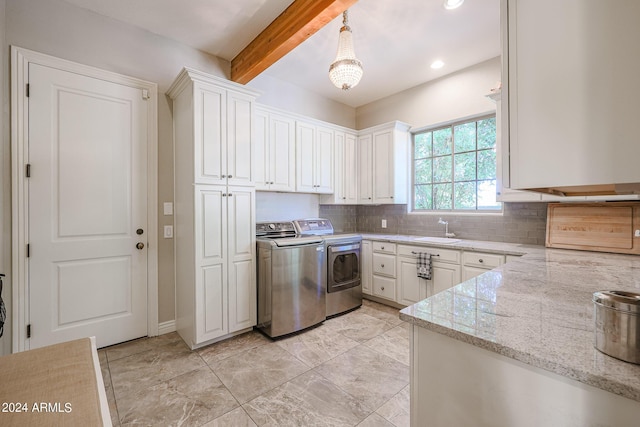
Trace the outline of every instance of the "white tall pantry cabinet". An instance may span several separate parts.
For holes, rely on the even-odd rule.
[[[234,83],[190,69],[184,68],[167,93],[173,100],[174,132],[174,200],[176,280],[176,329],[185,342],[193,349],[248,329],[256,324],[255,245],[255,191],[253,174],[252,119],[256,93]]]

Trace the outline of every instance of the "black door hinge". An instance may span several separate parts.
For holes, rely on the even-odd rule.
[[[30,244],[27,244],[26,253],[27,258],[30,257]]]
[[[26,97],[29,97],[30,95],[30,85],[28,82],[26,85]]]
[[[27,326],[27,338],[30,338],[31,336],[31,326],[29,323]]]
[[[31,166],[30,164],[26,164],[26,176],[28,179],[31,175]]]

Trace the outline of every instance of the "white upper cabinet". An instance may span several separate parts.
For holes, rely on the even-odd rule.
[[[359,203],[364,204],[403,204],[407,203],[409,180],[409,150],[410,144],[409,125],[397,121],[363,130],[359,132],[360,155],[359,168]]]
[[[174,99],[174,127],[182,130],[176,136],[176,150],[182,151],[184,144],[193,149],[193,155],[188,157],[191,165],[179,164],[181,170],[191,175],[192,183],[207,184],[253,186],[252,126],[255,92],[245,89],[226,80],[190,69],[185,68],[168,91],[169,96]]]
[[[334,145],[334,130],[330,128],[308,123],[298,120],[296,123],[296,190],[299,192],[333,194],[333,167]]]
[[[254,179],[257,190],[291,192],[296,191],[295,184],[295,119],[284,114],[270,110],[262,106],[256,106],[254,122]]]
[[[335,150],[334,157],[334,194],[327,196],[323,199],[323,203],[330,204],[348,204],[352,205],[358,203],[357,185],[358,183],[358,150],[357,137],[355,133],[347,132],[336,130],[334,136],[334,146]]]
[[[640,145],[636,123],[640,114],[640,56],[636,54],[640,37],[640,1],[615,2],[598,0],[503,0],[503,87],[508,93],[508,118],[503,116],[503,137],[509,136],[510,187],[516,189],[550,189],[570,195],[603,194],[609,191],[621,193],[640,189]]]

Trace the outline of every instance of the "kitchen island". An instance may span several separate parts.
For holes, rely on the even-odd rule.
[[[593,292],[608,289],[640,292],[640,256],[620,255],[463,240],[445,247],[461,249],[472,249],[524,256],[410,306],[400,311],[400,318],[412,324],[411,368],[412,426],[476,425],[481,426],[589,426],[640,426],[640,366],[621,361],[605,355],[594,348]],[[372,240],[380,236],[368,235]]]

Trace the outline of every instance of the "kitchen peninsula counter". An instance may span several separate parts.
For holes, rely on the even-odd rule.
[[[599,290],[617,290],[640,292],[640,257],[633,255],[622,255],[547,248],[536,246],[462,240],[451,244],[422,243],[428,246],[516,255],[521,257],[406,308],[400,312],[400,318],[413,325],[414,341],[417,331],[428,337],[432,345],[446,345],[451,339],[474,347],[472,353],[481,349],[491,352],[495,356],[485,353],[489,358],[504,357],[522,364],[546,375],[553,373],[561,380],[567,379],[630,399],[631,409],[640,415],[640,366],[615,359],[594,349],[594,324],[592,294]],[[387,241],[420,246],[415,237],[364,234],[362,239]],[[417,342],[413,343],[412,363],[416,360]],[[458,352],[468,348],[463,345]],[[578,420],[575,425],[583,425]]]

